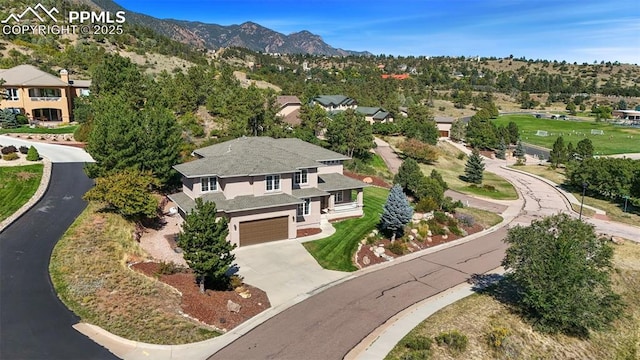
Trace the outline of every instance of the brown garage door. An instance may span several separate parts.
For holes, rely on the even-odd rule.
[[[287,239],[288,237],[288,216],[287,216],[268,219],[242,222],[239,225],[239,230],[240,246],[244,246],[273,241]]]

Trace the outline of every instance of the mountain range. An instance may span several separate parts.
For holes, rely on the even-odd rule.
[[[225,26],[192,21],[168,19],[160,19],[144,14],[129,11],[111,0],[81,0],[82,3],[110,12],[125,11],[127,23],[136,24],[150,28],[161,34],[180,42],[210,49],[215,49],[223,47],[243,47],[255,51],[270,53],[305,54],[335,56],[345,56],[350,55],[367,56],[372,54],[368,52],[359,52],[334,48],[323,41],[321,37],[305,30],[286,35],[249,21],[238,25]]]

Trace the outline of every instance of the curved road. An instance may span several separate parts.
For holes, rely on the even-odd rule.
[[[84,163],[75,161],[92,161],[83,150],[56,145],[33,143],[43,155],[53,160],[50,184],[42,199],[30,210],[0,233],[0,359],[116,359],[111,353],[72,328],[80,320],[63,305],[54,291],[49,277],[48,266],[52,250],[58,240],[86,206],[81,196],[92,186],[92,181],[85,175],[83,169]],[[1,144],[28,145],[32,143],[0,135]]]

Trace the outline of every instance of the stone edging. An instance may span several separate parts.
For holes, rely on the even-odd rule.
[[[46,158],[43,158],[42,163],[44,165],[43,170],[41,181],[39,186],[33,196],[19,209],[13,214],[0,223],[0,233],[16,220],[20,217],[36,204],[44,195],[49,185],[50,179],[51,178],[52,164],[50,160]]]

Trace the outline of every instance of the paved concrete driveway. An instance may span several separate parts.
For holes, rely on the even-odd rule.
[[[295,240],[282,241],[250,246],[234,250],[236,257],[236,262],[239,267],[239,274],[243,276],[246,283],[257,287],[267,292],[272,307],[277,307],[311,291],[349,275],[349,273],[323,269],[317,262],[306,250],[300,242]]]
[[[13,145],[17,147],[22,146],[35,146],[41,156],[47,157],[52,163],[85,162],[95,162],[92,158],[85,150],[78,148],[69,146],[36,142],[5,135],[0,135],[0,144],[5,146],[9,145]]]

